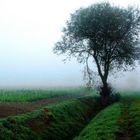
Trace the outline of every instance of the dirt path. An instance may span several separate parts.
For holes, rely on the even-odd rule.
[[[3,118],[8,116],[20,114],[32,111],[32,110],[40,108],[44,106],[46,106],[52,104],[58,103],[63,101],[76,98],[77,97],[57,97],[55,98],[45,99],[37,101],[21,103],[22,102],[12,102],[2,103],[1,101],[0,106],[0,118]]]

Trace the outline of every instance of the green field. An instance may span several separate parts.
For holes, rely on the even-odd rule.
[[[43,139],[52,140],[61,140],[65,139],[70,140],[140,140],[140,97],[139,92],[121,92],[121,96],[120,100],[107,106],[102,106],[99,101],[99,97],[94,95],[96,95],[94,91],[88,92],[85,89],[79,88],[76,89],[63,89],[49,90],[1,90],[0,95],[2,98],[0,99],[3,106],[7,101],[9,106],[13,101],[25,103],[27,102],[49,98],[50,99],[56,98],[67,97],[72,96],[77,98],[73,99],[69,99],[60,103],[55,103],[51,105],[26,113],[20,115],[5,117],[7,118],[0,119],[0,140],[45,140]],[[89,96],[84,96],[87,94]]]
[[[0,102],[23,102],[34,101],[38,100],[51,98],[55,97],[70,96],[79,96],[84,94],[87,93],[86,89],[82,88],[65,88],[63,89],[47,90],[40,90],[42,89],[34,90],[29,90],[25,89],[21,90],[0,90]]]

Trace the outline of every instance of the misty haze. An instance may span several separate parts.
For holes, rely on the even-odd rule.
[[[52,51],[55,44],[60,38],[62,34],[62,29],[65,25],[66,21],[73,12],[80,7],[85,7],[93,3],[93,0],[86,1],[64,2],[66,1],[61,2],[61,1],[55,2],[57,1],[46,2],[42,0],[41,2],[35,1],[34,2],[30,1],[19,2],[18,0],[10,1],[6,0],[6,1],[1,2],[0,14],[1,20],[0,25],[0,62],[1,66],[0,71],[0,87],[18,87],[22,88],[31,87],[35,87],[66,86],[79,86],[84,85],[83,79],[82,75],[83,65],[79,65],[75,59],[65,63],[62,61],[65,57],[55,55]],[[139,66],[138,66],[135,71],[126,74],[124,73],[125,76],[118,76],[115,82],[118,88],[120,85],[118,82],[121,82],[121,89],[124,84],[124,88],[127,87],[127,84],[132,85],[128,81],[134,75],[136,83],[138,84],[140,79]],[[124,6],[128,5],[128,1],[122,3],[114,1],[110,1],[113,3]],[[138,2],[129,1],[129,4],[138,5]]]
[[[76,0],[72,1],[58,0],[60,1],[53,0],[49,1],[43,0],[5,0],[0,2],[0,140],[140,140],[140,33],[140,0],[116,0]]]

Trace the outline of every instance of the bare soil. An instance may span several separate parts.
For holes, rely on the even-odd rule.
[[[29,112],[31,112],[33,110],[38,109],[44,106],[46,106],[52,104],[58,103],[66,100],[72,99],[75,97],[58,97],[54,98],[46,99],[30,102],[4,102],[6,103],[0,102],[0,118],[5,118],[3,117],[11,116],[24,113]]]

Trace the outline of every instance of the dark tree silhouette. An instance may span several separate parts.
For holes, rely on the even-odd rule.
[[[54,50],[55,53],[60,54],[66,54],[70,57],[76,57],[79,63],[80,62],[86,63],[88,59],[93,59],[96,64],[98,72],[102,82],[101,91],[100,93],[103,98],[110,97],[110,89],[108,83],[108,76],[110,72],[114,69],[123,69],[127,71],[128,67],[133,68],[136,60],[140,59],[140,50],[138,46],[139,37],[140,21],[140,14],[139,9],[132,7],[125,8],[121,8],[116,6],[113,6],[108,3],[98,3],[85,8],[81,8],[72,14],[70,20],[68,20],[66,26],[63,31],[64,34],[61,41],[56,43]]]

